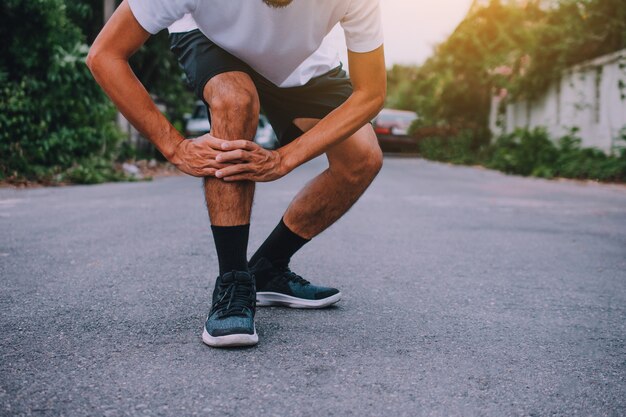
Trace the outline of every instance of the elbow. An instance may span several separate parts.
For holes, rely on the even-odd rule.
[[[377,96],[377,107],[379,113],[383,108],[386,102],[387,92],[387,86],[386,81],[385,83],[381,83],[383,84]]]
[[[96,47],[92,46],[89,50],[88,54],[86,58],[86,64],[90,71],[95,76],[101,64],[102,60],[102,52]]]
[[[385,104],[386,100],[386,88],[382,88],[378,89],[374,89],[371,91],[364,91],[362,90],[353,92],[355,97],[358,97],[359,106],[367,116],[369,121],[376,116],[383,108]]]
[[[371,106],[371,118],[375,118],[378,114],[384,107],[386,99],[386,95],[384,91],[382,93],[372,96],[370,100]]]
[[[99,56],[97,51],[92,47],[91,47],[86,58],[86,64],[89,69],[92,73],[93,74],[95,69],[97,65],[97,61],[99,60]]]
[[[385,104],[386,100],[386,92],[384,92],[377,96],[376,100],[375,98],[376,108],[376,113],[380,112],[383,108]]]

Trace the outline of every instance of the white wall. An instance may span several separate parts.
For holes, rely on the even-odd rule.
[[[493,97],[490,121],[490,126],[494,135],[511,132],[518,128],[526,128],[545,127],[555,140],[568,133],[572,127],[580,128],[578,135],[582,140],[582,146],[599,148],[608,153],[619,146],[624,146],[624,141],[618,140],[620,133],[626,126],[626,49],[578,65],[565,71],[560,81],[553,84],[538,99],[531,102],[521,101],[510,103],[502,103],[499,97]],[[504,112],[497,111],[504,106]],[[620,79],[623,84],[620,89]]]

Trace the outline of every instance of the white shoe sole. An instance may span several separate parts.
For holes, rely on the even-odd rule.
[[[340,292],[324,299],[316,300],[311,300],[303,299],[279,293],[271,292],[256,292],[257,300],[256,305],[261,307],[270,306],[285,306],[293,308],[312,309],[317,309],[326,307],[336,303],[341,300],[341,294]]]
[[[227,347],[250,346],[256,345],[258,342],[258,336],[255,328],[253,334],[235,334],[213,337],[207,331],[205,327],[203,330],[202,339],[205,344],[212,347]]]

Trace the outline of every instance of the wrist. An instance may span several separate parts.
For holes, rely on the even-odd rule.
[[[176,132],[176,134],[168,140],[160,150],[164,157],[170,162],[175,164],[175,162],[177,150],[180,145],[185,139]]]
[[[292,156],[287,151],[285,146],[284,148],[280,148],[276,151],[279,156],[280,171],[283,176],[287,174],[297,167],[297,164],[294,163]]]

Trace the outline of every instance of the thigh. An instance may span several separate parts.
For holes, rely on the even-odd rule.
[[[351,81],[340,66],[325,74],[312,79],[304,86],[284,88],[277,87],[268,81],[257,75],[252,75],[258,90],[262,107],[276,133],[280,143],[283,147],[301,134],[302,130],[293,124],[293,119],[322,119],[346,101],[353,91]]]
[[[204,89],[209,80],[220,74],[228,72],[242,72],[248,74],[253,72],[251,68],[242,61],[215,44],[197,29],[192,31],[183,33],[172,33],[170,36],[170,49],[176,56],[180,65],[184,71],[188,81],[198,99],[204,100]]]
[[[362,162],[364,158],[368,158],[373,153],[377,154],[381,153],[377,137],[371,124],[369,122],[351,136],[340,143],[327,150],[326,155],[330,165],[335,167],[343,165],[346,166],[357,166]],[[321,119],[303,118],[298,118],[293,120],[293,124],[299,128],[303,133],[313,128]]]

